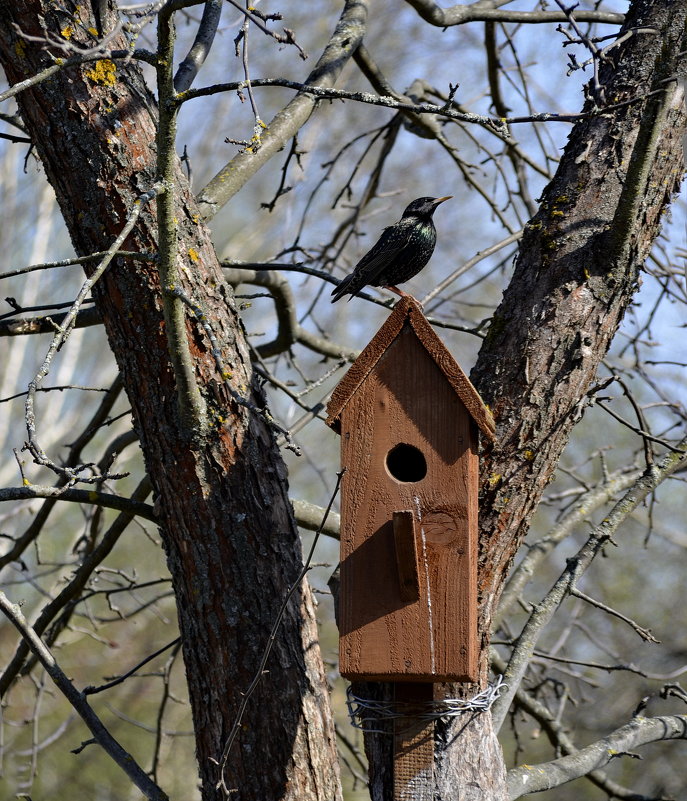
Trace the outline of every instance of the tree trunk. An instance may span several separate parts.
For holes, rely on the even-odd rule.
[[[682,139],[687,125],[683,93],[674,76],[684,67],[686,5],[662,0],[633,1],[621,33],[636,27],[656,29],[656,33],[636,34],[610,53],[599,74],[607,105],[633,101],[607,113],[576,122],[555,176],[542,195],[539,211],[526,227],[512,279],[495,314],[471,378],[497,420],[497,442],[482,455],[481,466],[479,587],[482,679],[480,690],[486,683],[491,620],[511,564],[545,488],[552,477],[570,433],[587,406],[597,370],[640,283],[640,270],[659,231],[661,218],[684,174]],[[494,777],[503,766],[487,769],[483,759],[463,760],[454,751],[477,752],[489,741],[491,754],[497,754],[489,715],[484,715],[460,735],[437,742],[437,782],[444,798],[507,798],[503,785],[494,792]],[[446,695],[468,693],[470,688],[453,687]],[[592,112],[593,102],[588,100],[583,111]],[[454,754],[443,755],[444,742]]]
[[[610,52],[599,73],[608,112],[576,122],[553,180],[544,191],[538,212],[525,228],[513,277],[496,312],[471,377],[497,421],[497,441],[482,461],[480,592],[482,596],[481,629],[487,636],[492,614],[515,553],[570,434],[583,413],[600,364],[641,281],[640,271],[658,234],[663,214],[685,173],[682,140],[686,126],[684,96],[676,77],[684,59],[686,5],[665,0],[634,0],[620,34],[637,27],[650,30],[632,36]],[[583,112],[592,112],[595,103],[588,99]]]
[[[203,328],[189,319],[186,324],[196,379],[212,417],[212,432],[204,441],[188,439],[181,424],[163,320],[159,275],[154,262],[119,259],[95,287],[94,296],[125,383],[155,496],[162,534],[176,595],[204,799],[220,798],[218,764],[242,696],[255,674],[281,601],[298,575],[302,561],[300,543],[287,495],[286,470],[264,417],[237,403],[223,387]],[[18,95],[21,114],[51,181],[78,255],[106,249],[120,232],[135,199],[156,181],[156,107],[136,65],[101,61],[63,69]],[[335,741],[310,592],[305,581],[286,610],[265,674],[253,696],[227,764],[226,783],[243,799],[335,799],[340,797]],[[230,289],[225,284],[206,228],[202,224],[186,181],[178,167],[174,186],[183,289],[206,311],[231,374],[233,392],[261,408],[264,397],[253,376],[248,350]],[[54,64],[40,43],[20,38],[11,23],[33,37],[58,36],[71,14],[75,39],[85,39],[94,22],[87,5],[65,2],[58,9],[48,0],[1,0],[0,5],[0,57],[11,85]],[[155,209],[146,208],[124,246],[128,250],[157,254]],[[125,49],[129,44],[121,37],[110,46]]]

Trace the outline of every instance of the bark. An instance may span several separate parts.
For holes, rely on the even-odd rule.
[[[155,264],[118,258],[95,289],[95,300],[123,377],[155,495],[163,539],[176,595],[204,799],[217,799],[218,761],[241,699],[254,674],[280,603],[301,568],[300,542],[288,500],[285,467],[264,418],[234,401],[219,378],[203,328],[191,321],[186,322],[196,379],[212,417],[212,432],[203,442],[187,438],[178,415],[175,385],[164,328],[159,278]],[[64,69],[18,96],[20,111],[55,192],[78,255],[105,249],[118,234],[134,199],[155,182],[156,108],[135,64],[100,62]],[[228,765],[227,783],[244,799],[335,799],[340,797],[335,741],[310,592],[305,582],[289,604],[264,677],[251,701]],[[184,290],[204,307],[230,370],[233,391],[260,408],[265,401],[252,373],[248,350],[230,290],[224,281],[210,240],[181,171],[177,168],[174,188],[179,229],[178,250]],[[1,0],[0,5],[0,57],[11,85],[52,64],[41,44],[18,37],[12,23],[31,36],[57,35],[71,20],[75,39],[94,25],[86,6],[68,2],[56,6],[47,0]],[[150,206],[125,244],[126,250],[157,252],[155,210]],[[113,48],[128,46],[123,39],[112,43]]]
[[[676,78],[684,58],[686,5],[662,0],[638,0],[632,4],[621,32],[640,26],[656,32],[634,35],[610,53],[599,74],[607,105],[633,101],[575,124],[555,176],[543,193],[539,210],[525,228],[512,280],[495,314],[471,378],[497,420],[497,443],[482,460],[480,591],[482,598],[480,631],[488,638],[491,618],[514,555],[573,428],[583,414],[598,368],[641,281],[640,270],[659,231],[661,218],[681,180],[684,169],[682,138],[686,126],[684,96]],[[592,111],[590,99],[583,110]]]
[[[439,724],[435,737],[436,760],[435,765],[436,797],[448,801],[454,799],[461,801],[502,801],[505,796],[506,771],[501,748],[493,728],[489,711],[453,719],[449,724]]]

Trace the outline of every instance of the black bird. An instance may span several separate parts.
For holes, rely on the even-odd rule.
[[[422,270],[429,260],[434,250],[436,242],[436,231],[432,217],[438,205],[451,198],[451,195],[438,198],[424,197],[415,200],[407,206],[398,222],[384,229],[378,241],[358,263],[352,273],[342,280],[332,293],[332,303],[338,300],[346,294],[350,294],[352,298],[366,286],[382,286],[401,296],[408,296],[395,285],[409,280]]]

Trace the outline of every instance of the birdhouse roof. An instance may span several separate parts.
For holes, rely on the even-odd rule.
[[[491,414],[470,381],[426,319],[418,302],[413,298],[406,296],[397,302],[391,314],[359,356],[334,391],[327,408],[328,416],[326,423],[340,434],[340,417],[347,403],[373,370],[381,358],[397,338],[406,324],[410,326],[416,336],[445,377],[481,431],[490,441],[494,440],[495,424]]]

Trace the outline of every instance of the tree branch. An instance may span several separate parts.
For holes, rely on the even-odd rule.
[[[206,0],[201,20],[193,44],[185,58],[178,67],[174,80],[174,87],[177,92],[182,92],[189,89],[208,55],[215,37],[221,16],[222,0]]]
[[[160,257],[160,280],[163,292],[162,301],[170,358],[174,372],[180,417],[185,434],[188,438],[202,436],[207,432],[208,424],[206,403],[200,392],[190,351],[184,303],[171,292],[180,282],[178,243],[177,203],[175,181],[177,158],[176,151],[177,107],[174,102],[175,94],[173,79],[175,29],[173,14],[164,10],[158,14],[158,57],[156,70],[159,101],[159,120],[157,134],[158,157],[157,168],[159,179],[167,189],[157,197],[158,240]]]
[[[324,508],[306,501],[294,499],[292,504],[296,521],[301,528],[311,531],[316,531],[321,528],[322,533],[339,540],[340,530],[340,516],[337,512],[330,511],[323,526],[324,512]]]
[[[567,726],[542,703],[521,689],[516,692],[515,700],[516,708],[521,709],[533,718],[541,727],[556,750],[565,754],[576,754],[579,750],[572,740]],[[628,801],[641,801],[635,794],[609,778],[601,769],[595,769],[586,775],[587,780],[611,797]],[[505,663],[493,648],[491,654],[493,667],[496,672],[502,674],[505,670]],[[654,799],[646,799],[646,801],[657,801]]]
[[[621,472],[599,486],[594,487],[584,494],[555,526],[541,539],[529,546],[526,554],[513,571],[503,592],[497,613],[494,617],[494,629],[496,629],[517,600],[525,587],[545,558],[556,546],[572,533],[576,525],[588,518],[591,513],[609,501],[619,492],[628,488],[641,476],[641,472],[637,470],[628,472]]]
[[[124,771],[143,794],[152,801],[169,801],[167,796],[148,776],[130,755],[109,732],[87,702],[85,695],[77,689],[61,669],[50,651],[27,622],[18,605],[10,602],[4,593],[0,590],[0,609],[20,633],[24,641],[41,663],[56,685],[85,723],[98,743]]]
[[[562,12],[550,11],[517,11],[500,9],[503,0],[478,0],[470,5],[455,5],[449,8],[444,8],[429,0],[406,0],[426,22],[438,27],[448,27],[474,21],[492,21],[534,24],[566,22],[568,17]],[[575,15],[577,20],[585,22],[600,22],[621,25],[625,16],[616,13],[591,10],[576,10]]]
[[[31,484],[20,487],[0,488],[0,502],[44,498],[97,506],[116,510],[138,516],[157,524],[158,520],[153,509],[150,505],[112,494],[82,489],[35,485]]]
[[[584,776],[607,765],[610,761],[626,754],[637,747],[660,741],[687,739],[687,715],[673,715],[650,718],[639,717],[600,740],[581,749],[577,752],[546,763],[523,766],[510,770],[507,775],[507,783],[510,801],[531,793],[551,789]]]
[[[273,118],[262,135],[260,148],[253,152],[247,150],[234,157],[198,194],[198,205],[203,218],[207,220],[213,217],[263,165],[267,163],[305,123],[313,112],[317,104],[317,99],[302,92],[294,98]],[[361,41],[366,28],[367,16],[367,0],[346,0],[339,22],[321,57],[305,82],[321,88],[332,87],[344,67]]]
[[[494,724],[497,730],[502,725],[509,707],[526,671],[539,637],[560,605],[593,560],[634,509],[663,481],[677,470],[687,465],[687,452],[679,453],[672,452],[666,455],[658,465],[646,470],[642,475],[616,504],[600,525],[595,528],[585,544],[574,557],[568,560],[566,568],[541,603],[535,607],[517,640],[504,675],[507,688],[496,701],[492,709]],[[682,450],[687,447],[687,437],[679,445]]]
[[[289,282],[275,270],[254,270],[234,268],[227,268],[224,274],[228,283],[236,286],[242,283],[253,284],[267,288],[274,299],[278,323],[278,332],[273,341],[256,346],[256,350],[262,358],[267,358],[286,351],[297,342],[314,352],[327,356],[352,360],[356,355],[353,351],[308,331],[299,324],[296,312],[296,303]]]

